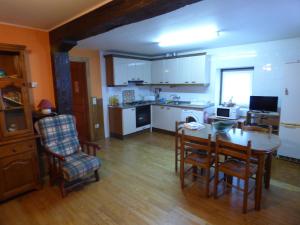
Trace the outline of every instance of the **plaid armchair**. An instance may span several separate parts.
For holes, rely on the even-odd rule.
[[[44,145],[47,155],[49,167],[50,185],[54,184],[56,180],[59,180],[62,196],[65,196],[68,190],[79,184],[81,184],[89,178],[88,175],[93,174],[97,182],[99,178],[98,170],[101,165],[100,159],[96,157],[96,151],[101,149],[98,145],[87,142],[79,142],[78,138],[78,134],[76,130],[75,119],[72,115],[60,115],[53,117],[47,117],[40,120],[35,124],[35,126],[41,136],[42,144]]]

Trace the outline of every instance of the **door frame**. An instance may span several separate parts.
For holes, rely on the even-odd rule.
[[[85,69],[86,79],[87,91],[88,115],[88,123],[89,131],[88,138],[89,136],[89,141],[93,140],[93,136],[92,117],[92,112],[90,103],[91,95],[91,86],[90,65],[90,61],[88,57],[71,56],[69,57],[70,61],[70,65],[73,62],[80,62],[85,63]]]

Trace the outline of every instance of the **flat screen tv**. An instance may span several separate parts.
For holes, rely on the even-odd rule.
[[[260,111],[273,112],[277,112],[278,102],[278,97],[274,96],[250,96],[250,104],[249,109],[252,110]]]

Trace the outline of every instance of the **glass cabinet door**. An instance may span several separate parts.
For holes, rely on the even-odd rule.
[[[1,88],[0,91],[0,99],[1,125],[2,133],[6,136],[15,135],[13,134],[22,133],[28,131],[29,125],[27,120],[28,116],[28,110],[23,103],[27,101],[27,97],[25,94],[24,87],[16,85],[8,85]]]

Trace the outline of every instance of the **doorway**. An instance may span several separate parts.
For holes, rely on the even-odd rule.
[[[72,61],[70,63],[71,70],[72,92],[72,106],[73,114],[76,119],[76,125],[78,133],[79,139],[87,141],[90,140],[89,117],[89,97],[88,93],[87,78],[86,62]]]

